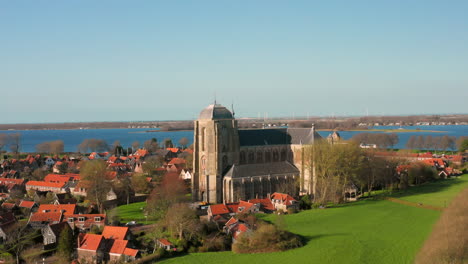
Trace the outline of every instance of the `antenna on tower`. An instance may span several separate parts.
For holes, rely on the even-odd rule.
[[[232,109],[232,113],[233,117],[235,116],[234,105],[233,101],[232,100],[231,109]]]
[[[217,101],[216,98],[217,100],[216,95],[216,91],[214,91],[214,105],[218,104],[217,103]]]

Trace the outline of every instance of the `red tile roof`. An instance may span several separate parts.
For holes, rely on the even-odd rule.
[[[225,226],[229,227],[231,225],[238,223],[238,220],[233,217],[230,218],[228,222],[226,222]]]
[[[63,220],[64,222],[66,221],[68,222],[70,218],[73,218],[73,223],[75,226],[79,226],[82,228],[87,228],[92,226],[93,225],[103,225],[105,224],[106,214],[69,214],[71,215],[66,215]],[[79,221],[79,217],[84,217],[84,221]],[[95,221],[95,217],[100,217],[100,221]]]
[[[109,226],[105,226],[103,232],[102,231],[102,236],[107,239],[119,239],[124,240],[129,228],[127,227]]]
[[[249,211],[255,204],[248,202],[240,200],[239,205],[236,212],[237,213]]]
[[[16,205],[17,204],[5,202],[1,205],[2,208],[7,209],[13,209]]]
[[[48,174],[44,179],[45,182],[50,182],[65,183],[71,181],[76,181],[81,179],[80,175],[78,174],[67,174],[63,175],[57,174]]]
[[[80,241],[79,249],[83,249],[88,250],[97,251],[103,239],[103,237],[102,235],[90,234],[85,234],[83,238]]]
[[[212,215],[229,214],[230,212],[229,208],[224,204],[216,204],[214,205],[210,205],[209,208],[211,212]]]
[[[75,213],[76,205],[77,204],[62,204],[58,205],[50,204],[41,204],[39,207],[38,212],[45,212],[43,211],[50,212],[61,212],[63,211],[65,215],[75,214],[73,213]]]
[[[115,239],[114,239],[111,247],[109,251],[109,253],[118,254],[123,254],[126,247],[128,243],[128,241],[127,240]]]
[[[181,158],[174,158],[167,164],[185,164],[186,162],[186,160]]]
[[[283,202],[283,204],[290,205],[292,205],[292,202],[297,200],[294,199],[294,198],[287,194],[280,193],[276,193],[276,192],[272,194],[271,199],[279,200]]]
[[[33,201],[28,201],[22,200],[19,205],[19,207],[22,207],[31,209],[36,203]]]
[[[129,256],[136,257],[138,253],[138,250],[130,248],[125,248],[124,252],[122,253],[125,255]]]
[[[248,202],[256,204],[261,204],[261,208],[272,211],[276,210],[275,209],[272,203],[271,204],[271,200],[267,198],[262,198],[264,199],[252,199],[248,201]]]
[[[11,184],[9,183],[17,184],[19,185],[24,184],[24,179],[20,179],[4,178],[0,178],[0,184]]]
[[[41,212],[38,212],[31,215],[29,222],[60,222],[62,218],[62,213],[58,212],[49,212],[45,213]]]
[[[179,152],[179,148],[168,148],[166,149],[174,153],[178,153]]]
[[[56,183],[54,182],[36,181],[30,181],[26,183],[26,186],[30,188],[37,187],[44,187],[59,188],[63,188],[65,184],[64,182],[60,182]]]
[[[171,244],[167,239],[161,238],[157,240],[163,245],[166,246],[172,246],[172,242]]]

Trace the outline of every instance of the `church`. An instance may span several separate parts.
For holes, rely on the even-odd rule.
[[[304,162],[304,146],[322,138],[313,128],[276,128],[254,129],[239,129],[234,114],[225,107],[215,103],[203,109],[194,124],[194,174],[192,178],[192,196],[195,201],[202,201],[210,203],[219,203],[260,198],[264,198],[275,192],[287,193],[292,195],[312,193],[313,169]]]

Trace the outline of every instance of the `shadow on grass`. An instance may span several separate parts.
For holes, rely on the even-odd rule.
[[[453,186],[463,184],[468,182],[462,180],[462,177],[468,177],[468,175],[466,174],[457,178],[441,179],[437,180],[433,182],[429,182],[419,185],[410,187],[405,190],[400,190],[386,193],[382,195],[398,198],[418,194],[424,194],[440,192],[445,190]]]
[[[300,237],[303,243],[303,246],[306,246],[309,242],[320,239],[320,238],[327,237],[340,236],[344,236],[348,234],[344,233],[335,233],[333,234],[321,234],[310,236],[306,236],[296,235]]]

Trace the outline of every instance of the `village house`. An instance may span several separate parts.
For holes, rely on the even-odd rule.
[[[138,250],[129,247],[129,240],[131,236],[127,227],[105,226],[101,235],[89,234],[80,234],[78,237],[78,246],[77,250],[78,256],[78,260],[85,260],[92,263],[98,263],[110,261],[113,262],[117,262],[123,257],[125,261],[134,261],[138,254]]]
[[[32,190],[47,191],[53,192],[56,193],[62,193],[66,192],[65,185],[66,187],[66,183],[62,182],[56,182],[36,181],[30,181],[26,183],[26,191]]]
[[[80,262],[84,260],[89,263],[102,263],[104,259],[105,243],[103,243],[104,237],[101,235],[85,233],[87,234],[81,233],[78,236],[78,244],[77,251],[78,259]]]
[[[19,208],[18,207],[15,203],[4,202],[1,206],[1,207],[3,210],[11,212]]]
[[[246,223],[242,222],[237,219],[233,217],[231,217],[228,222],[227,222],[223,228],[223,230],[226,234],[230,234],[232,237],[232,242],[234,243],[239,237],[242,234],[250,231],[250,229]]]
[[[190,170],[186,169],[182,169],[180,173],[180,178],[184,180],[189,181],[192,179],[192,174]]]
[[[65,230],[71,233],[72,231],[69,225],[65,222],[60,222],[62,223],[50,224],[52,225],[47,225],[41,228],[41,234],[43,238],[43,244],[46,248],[46,246],[51,246],[56,245],[63,230]]]
[[[40,229],[48,225],[60,223],[62,221],[63,217],[63,213],[61,212],[35,212],[37,213],[32,213],[28,221],[28,225],[34,228]]]
[[[36,202],[32,201],[21,200],[20,204],[19,202],[19,207],[25,209],[23,210],[27,210],[28,213],[35,212],[36,212],[39,206]]]
[[[15,190],[23,192],[25,191],[25,181],[24,179],[4,178],[0,178],[0,191],[2,192],[6,192],[10,193]]]
[[[283,212],[287,212],[289,208],[290,209],[298,210],[299,208],[299,203],[291,196],[287,194],[279,193],[273,193],[271,196],[271,201],[276,210],[282,210]]]
[[[6,241],[8,230],[7,232],[8,227],[9,227],[15,223],[16,223],[16,219],[12,212],[5,212],[0,214],[0,245],[5,239]]]
[[[167,251],[175,251],[176,249],[173,244],[166,239],[162,238],[156,240],[156,243],[159,248],[162,248]]]
[[[82,232],[92,230],[90,229],[94,226],[101,227],[105,226],[106,215],[104,214],[69,214],[71,215],[66,215],[63,220],[63,221],[68,223],[71,228],[73,229],[77,228],[78,229]]]

